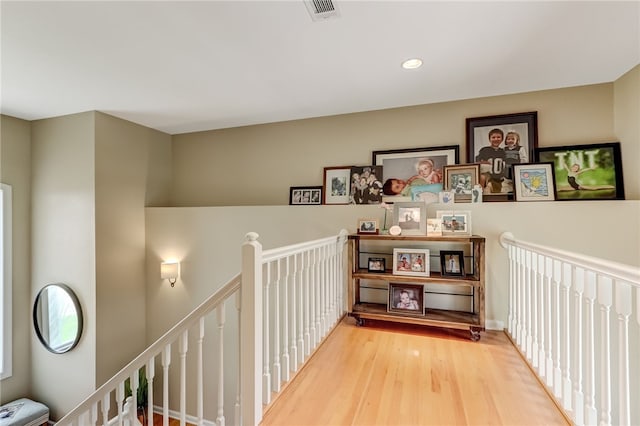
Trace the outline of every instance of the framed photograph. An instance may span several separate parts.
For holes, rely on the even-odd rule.
[[[389,291],[388,312],[396,312],[405,314],[424,315],[424,285],[417,284],[389,283]]]
[[[463,251],[441,250],[440,253],[441,275],[444,276],[465,276],[464,259],[464,255]]]
[[[554,163],[528,163],[526,164],[513,164],[514,178],[514,193],[516,201],[554,201],[556,197],[554,171]]]
[[[403,235],[426,235],[426,202],[401,202],[399,203],[394,203],[394,213],[393,220],[395,226],[399,226]]]
[[[480,168],[479,164],[463,164],[461,165],[449,165],[444,167],[444,191],[449,191],[454,192],[455,202],[471,202],[473,187],[479,183],[479,172]]]
[[[378,225],[378,219],[372,219],[366,218],[368,219],[359,219],[358,222],[357,234],[378,234],[379,230]]]
[[[437,218],[441,220],[442,224],[442,230],[443,236],[452,235],[471,235],[471,211],[459,211],[445,210],[445,211],[436,211]]]
[[[289,205],[320,205],[322,202],[322,198],[323,188],[320,186],[302,186],[298,187],[290,187]]]
[[[625,200],[620,142],[610,142],[608,143],[537,148],[535,154],[535,160],[541,162],[552,162],[554,166],[555,184],[557,195],[557,200]]]
[[[352,166],[350,174],[350,202],[354,204],[378,204],[382,202],[382,166]]]
[[[412,249],[394,248],[393,269],[393,274],[398,275],[429,277],[430,272],[429,265],[429,249]]]
[[[440,219],[434,218],[427,218],[427,236],[442,236],[442,223]]]
[[[323,204],[349,204],[350,198],[350,182],[351,166],[342,166],[338,167],[325,167],[323,176],[323,193],[324,195]]]
[[[459,163],[459,147],[455,145],[447,146],[401,149],[380,151],[372,151],[372,164],[382,166],[383,198],[384,202],[407,202],[414,201],[437,202],[438,193],[442,190],[442,170],[445,165],[455,164]]]
[[[538,143],[537,120],[537,112],[525,112],[491,116],[466,118],[466,137],[467,159],[468,163],[480,163],[480,174],[479,181],[484,193],[484,201],[506,201],[513,198],[513,164],[531,162],[534,157],[534,151]]]
[[[385,271],[385,258],[374,257],[370,257],[369,259],[368,257],[368,269],[367,267],[368,272],[380,272],[384,273]]]

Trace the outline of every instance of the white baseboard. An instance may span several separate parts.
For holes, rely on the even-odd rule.
[[[485,328],[488,330],[492,330],[503,331],[504,329],[504,323],[503,321],[493,320],[486,320],[485,323]]]
[[[198,417],[187,414],[185,418],[188,423],[194,424],[198,424]],[[180,419],[180,412],[173,410],[169,410],[169,416],[176,419]],[[216,422],[205,419],[203,419],[203,426],[216,426]],[[161,415],[163,415],[163,407],[154,405],[154,413]]]

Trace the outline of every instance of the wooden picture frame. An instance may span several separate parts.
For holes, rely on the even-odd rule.
[[[567,200],[579,201],[584,200],[625,200],[620,141],[603,143],[537,148],[535,154],[535,160],[541,162],[552,162],[554,166],[554,175],[556,190],[556,200],[562,201]]]
[[[554,163],[537,163],[513,164],[514,180],[514,193],[515,201],[521,202],[525,201],[554,201],[556,198]]]
[[[466,137],[467,163],[480,163],[480,183],[483,187],[484,201],[505,201],[513,199],[513,188],[512,165],[516,163],[526,163],[531,162],[538,144],[537,111],[517,113],[490,116],[466,118]],[[515,146],[510,142],[516,141]]]
[[[323,186],[297,186],[295,187],[290,187],[289,205],[322,205],[322,200]]]
[[[429,253],[430,253],[429,249],[403,248],[394,248],[393,253],[393,274],[398,275],[428,277],[430,274]]]
[[[442,232],[443,236],[471,236],[471,212],[469,211],[446,210],[436,211],[437,218],[442,221]]]
[[[394,210],[393,221],[393,225],[400,227],[403,235],[426,235],[426,203],[422,202],[401,202],[393,204]]]
[[[375,235],[379,233],[378,219],[366,218],[362,218],[358,220],[357,230],[357,234],[364,234]]]
[[[456,250],[441,250],[440,253],[441,275],[444,276],[465,276],[464,257],[464,252]]]
[[[437,201],[437,195],[442,189],[442,168],[446,165],[459,163],[459,147],[455,145],[443,146],[372,151],[372,164],[382,166],[383,202],[409,202],[414,201],[433,202]]]
[[[421,284],[389,283],[387,312],[415,315],[418,316],[424,316],[424,286]]]
[[[379,257],[369,257],[368,259],[367,270],[369,272],[377,272],[384,273],[386,269],[386,262],[385,258]]]
[[[455,202],[471,202],[473,187],[479,183],[480,164],[475,164],[450,165],[444,167],[444,191],[450,191],[454,193],[454,198]]]
[[[339,166],[335,167],[325,167],[323,173],[323,204],[349,204],[350,200],[350,186],[351,166]]]

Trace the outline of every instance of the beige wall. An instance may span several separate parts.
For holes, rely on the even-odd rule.
[[[173,204],[177,206],[259,205],[277,205],[288,204],[289,186],[322,185],[324,167],[369,164],[374,150],[451,145],[460,145],[461,161],[466,162],[465,118],[517,112],[538,111],[539,146],[546,146],[617,141],[614,129],[614,106],[613,83],[595,85],[377,111],[196,133],[173,136],[173,152],[174,176],[172,190]],[[631,194],[638,194],[639,180],[624,179]],[[637,140],[622,140],[623,150],[632,149]]]
[[[614,115],[615,133],[620,141],[624,141],[622,157],[626,199],[640,199],[640,93],[640,64],[624,75],[614,83]]]
[[[31,167],[31,127],[29,122],[11,117],[0,116],[0,181],[12,186],[13,204],[13,280],[12,309],[13,376],[0,382],[0,404],[30,394],[31,366],[31,341],[27,336],[31,334],[30,323],[31,304],[30,293],[30,249]]]

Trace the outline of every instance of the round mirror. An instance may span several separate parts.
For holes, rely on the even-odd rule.
[[[35,300],[33,311],[33,320],[37,336],[44,346],[50,351],[58,354],[68,352],[76,346],[80,339],[82,333],[83,319],[81,308],[77,297],[71,288],[63,284],[50,284],[41,289]]]

